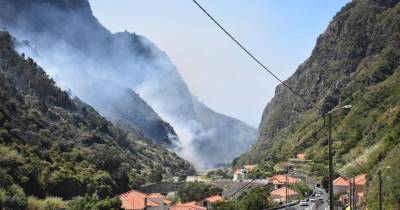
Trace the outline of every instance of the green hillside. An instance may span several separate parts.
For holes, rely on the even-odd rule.
[[[78,99],[71,99],[67,93],[57,88],[55,84],[33,60],[17,54],[13,49],[19,43],[6,32],[0,32],[0,209],[26,209],[28,196],[34,196],[40,198],[55,196],[65,199],[71,199],[76,196],[95,195],[96,200],[114,196],[131,188],[147,182],[156,182],[174,176],[183,176],[193,171],[193,167],[175,154],[132,134],[123,132],[99,115],[95,110]]]
[[[346,5],[334,18],[326,30],[318,39],[312,54],[296,71],[286,82],[304,97],[308,102],[303,101],[294,95],[281,85],[277,87],[275,96],[266,107],[259,129],[260,135],[257,142],[248,153],[233,162],[237,165],[250,162],[259,163],[269,170],[276,164],[284,161],[300,152],[305,152],[307,158],[315,160],[310,172],[316,174],[321,179],[327,180],[327,130],[324,126],[324,120],[323,113],[340,106],[351,104],[354,108],[337,112],[333,115],[334,162],[336,175],[351,176],[360,173],[368,173],[370,181],[368,189],[367,202],[370,209],[376,209],[377,197],[377,170],[382,169],[386,178],[384,180],[384,189],[386,204],[385,209],[393,209],[400,201],[400,165],[399,161],[400,153],[400,78],[400,1],[360,0],[355,0]]]

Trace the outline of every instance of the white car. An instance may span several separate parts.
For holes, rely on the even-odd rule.
[[[309,199],[310,202],[316,202],[316,199],[312,197],[312,198]]]
[[[308,203],[306,201],[302,200],[303,201],[300,201],[299,205],[302,206],[308,206]]]

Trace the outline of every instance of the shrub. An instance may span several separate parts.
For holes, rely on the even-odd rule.
[[[9,198],[8,198],[6,190],[5,190],[1,188],[0,189],[0,209],[4,209],[5,206],[7,201]]]
[[[121,202],[116,198],[107,198],[103,200],[99,200],[97,196],[93,195],[92,196],[78,197],[75,198],[67,203],[67,205],[66,209],[69,210],[122,210],[121,207]]]

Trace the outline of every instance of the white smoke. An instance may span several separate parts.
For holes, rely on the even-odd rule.
[[[19,22],[23,23],[29,20],[28,25],[20,25],[9,29],[19,40],[30,40],[34,49],[26,47],[19,48],[20,52],[32,57],[57,83],[64,90],[71,89],[74,94],[94,107],[101,113],[106,115],[102,109],[102,105],[95,96],[107,94],[111,97],[122,94],[102,83],[111,82],[131,89],[138,93],[163,119],[172,125],[180,140],[180,145],[171,137],[172,142],[178,144],[176,152],[181,156],[193,163],[198,170],[202,170],[212,167],[215,161],[228,161],[246,150],[250,142],[241,142],[228,145],[221,139],[229,135],[233,138],[240,139],[248,139],[247,135],[240,132],[241,127],[229,121],[232,124],[222,125],[218,120],[221,116],[209,110],[194,98],[176,69],[168,57],[146,38],[125,32],[123,33],[112,34],[101,26],[94,17],[89,17],[87,9],[75,9],[71,11],[46,5],[50,3],[33,4],[29,11],[24,10],[25,20]],[[49,27],[36,32],[35,27],[42,27],[43,24]],[[204,127],[205,122],[209,123],[209,127]],[[233,146],[229,149],[220,149]],[[97,88],[93,89],[93,83]],[[201,113],[196,113],[199,109]]]

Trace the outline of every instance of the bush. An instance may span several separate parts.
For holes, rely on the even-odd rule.
[[[30,196],[32,197],[28,197],[28,201],[27,208],[29,210],[57,210],[65,208],[65,203],[61,198],[55,197],[49,197],[43,200]]]
[[[78,197],[75,198],[67,203],[67,210],[122,210],[121,207],[121,203],[118,198],[107,198],[103,200],[99,200],[97,196],[93,195],[92,196]]]
[[[0,209],[4,209],[5,205],[6,207],[6,203],[8,199],[8,198],[6,190],[5,190],[1,188],[0,189]]]
[[[24,192],[23,191],[19,186],[15,185],[14,185],[10,187],[9,192],[9,196],[7,200],[6,199],[6,204],[5,206],[14,210],[25,210],[27,206],[27,197],[26,197]]]
[[[269,200],[269,196],[271,189],[269,189],[261,187],[256,187],[247,192],[242,193],[239,197],[239,198],[215,204],[213,206],[215,210],[256,210],[270,208],[272,205]]]

